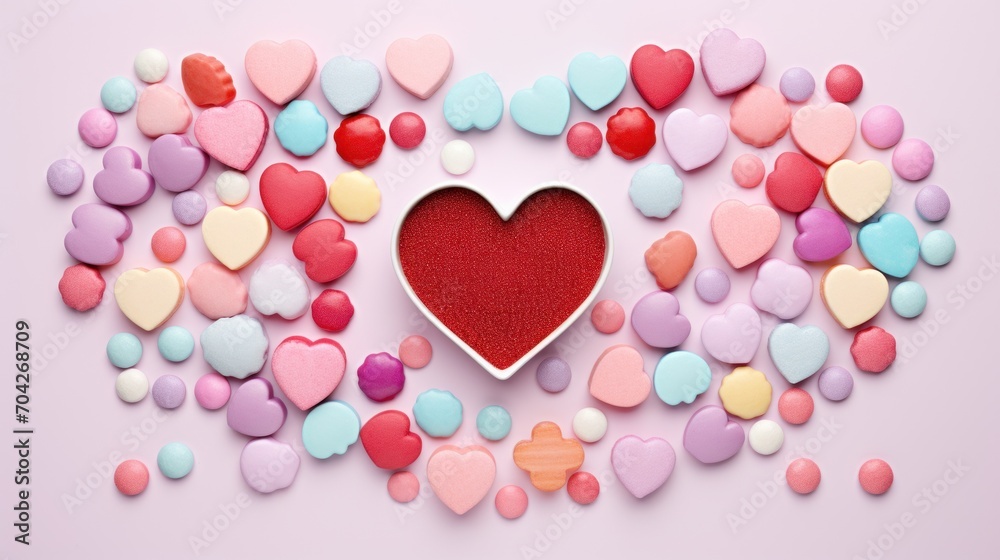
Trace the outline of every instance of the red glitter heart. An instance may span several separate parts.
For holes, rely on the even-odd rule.
[[[418,299],[448,329],[494,367],[505,370],[534,349],[585,303],[600,279],[605,261],[606,240],[603,221],[597,209],[581,195],[569,189],[552,187],[529,196],[506,222],[483,196],[465,187],[450,187],[431,193],[412,208],[399,229],[398,250],[401,271]]]

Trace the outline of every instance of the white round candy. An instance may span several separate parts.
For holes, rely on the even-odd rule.
[[[754,423],[749,431],[748,437],[749,443],[752,449],[759,454],[764,455],[771,455],[775,453],[782,447],[784,439],[783,431],[780,425],[772,420],[763,419]]]
[[[143,372],[134,368],[123,370],[117,377],[115,384],[115,389],[118,396],[121,400],[127,403],[133,403],[141,401],[147,394],[149,387],[148,379]]]
[[[295,319],[305,314],[310,306],[310,290],[303,277],[296,268],[283,261],[267,261],[260,265],[251,277],[249,284],[249,298],[255,309],[263,315],[267,316],[276,314],[287,320]]]
[[[573,430],[578,439],[584,442],[593,443],[598,441],[603,438],[606,433],[608,425],[607,419],[604,413],[598,409],[591,407],[580,409],[573,418]]]
[[[168,59],[162,51],[152,48],[148,48],[139,52],[136,56],[134,62],[134,67],[137,77],[144,82],[152,84],[162,81],[167,73],[169,65]]]
[[[440,155],[442,164],[445,170],[449,173],[455,175],[461,175],[467,173],[472,167],[475,161],[475,153],[473,147],[467,141],[461,140],[452,140],[444,145]]]
[[[248,198],[250,191],[250,183],[248,178],[244,174],[237,171],[227,170],[219,175],[216,181],[215,186],[216,194],[220,201],[229,206],[234,206],[242,203]]]

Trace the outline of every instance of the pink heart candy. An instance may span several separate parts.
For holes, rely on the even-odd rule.
[[[313,341],[301,336],[291,336],[282,341],[275,349],[272,358],[271,367],[275,380],[282,391],[297,407],[304,411],[321,402],[333,392],[342,380],[346,367],[346,356],[342,347],[331,339],[323,338]]]
[[[296,477],[300,464],[300,457],[291,445],[274,439],[270,437],[250,440],[246,445],[240,455],[240,471],[247,484],[259,492],[264,493],[270,493],[290,486]]]
[[[187,130],[192,120],[192,114],[185,99],[181,94],[164,84],[154,84],[146,87],[140,95],[136,105],[136,124],[140,131],[148,137],[156,138],[165,134],[180,134]]]
[[[624,344],[608,347],[598,358],[591,373],[588,384],[591,395],[602,402],[619,407],[633,407],[639,405],[648,397],[652,384],[648,375],[645,371],[642,356],[636,349]]]
[[[743,303],[735,303],[727,308],[724,314],[713,315],[707,319],[702,328],[701,335],[703,345],[708,353],[718,361],[730,364],[745,364],[751,362],[759,347],[762,334],[761,318],[756,311],[748,305]]]
[[[391,43],[386,52],[386,66],[390,75],[404,90],[421,99],[427,99],[440,88],[450,73],[453,62],[453,51],[448,41],[438,35],[430,34],[417,39],[401,38]]]
[[[644,440],[632,434],[621,438],[613,445],[611,456],[611,462],[616,475],[628,491],[634,496],[641,499],[663,485],[672,473],[676,462],[676,454],[670,443],[661,438],[655,437]]]
[[[142,162],[139,154],[130,148],[123,146],[117,146],[108,150],[103,157],[103,170],[96,174],[93,181],[95,194],[104,202],[118,206],[132,206],[140,204],[149,199],[155,189],[154,178],[147,172],[141,169]]]
[[[765,51],[761,44],[753,39],[742,39],[734,32],[725,28],[720,28],[709,33],[700,47],[700,60],[704,77],[712,93],[718,97],[739,91],[754,82],[762,73],[766,59]]]
[[[274,397],[271,384],[265,379],[259,377],[248,380],[238,387],[231,397],[227,409],[227,424],[234,430],[242,434],[252,437],[261,437],[268,436],[276,432],[285,422],[287,411],[284,403],[279,399]]]
[[[269,40],[262,40],[251,45],[245,56],[245,66],[248,77],[261,94],[278,105],[284,105],[302,93],[313,79],[317,66],[315,52],[302,40],[291,40],[280,43]]]
[[[711,464],[724,461],[735,455],[743,446],[745,439],[744,429],[738,423],[730,421],[725,409],[716,405],[707,405],[696,411],[691,417],[686,425],[683,437],[683,446],[689,453],[702,463]]]
[[[114,208],[100,204],[90,203],[77,207],[72,215],[73,228],[64,237],[64,247],[72,257],[84,263],[99,266],[115,265],[122,257],[124,250],[123,242],[132,234],[132,222],[126,214]]]
[[[806,106],[799,109],[793,116],[790,128],[792,138],[797,147],[804,153],[822,165],[828,166],[842,157],[853,141],[856,130],[856,117],[849,107],[841,103],[832,103],[824,107]]]
[[[156,139],[149,148],[147,160],[151,175],[160,186],[171,192],[182,192],[188,190],[196,185],[206,173],[209,162],[209,156],[200,148],[192,145],[186,137],[173,134],[166,134]]]
[[[688,337],[691,328],[689,320],[679,312],[679,303],[676,297],[665,291],[655,291],[640,298],[633,307],[631,318],[632,327],[640,338],[648,345],[659,348],[672,348],[680,345]]]
[[[487,494],[494,483],[496,472],[496,465],[494,457],[486,448],[474,445],[462,448],[451,445],[443,445],[433,452],[427,463],[427,478],[434,493],[444,504],[457,514],[462,515],[479,503]]]
[[[793,250],[800,259],[810,262],[822,262],[833,258],[841,254],[852,246],[853,241],[850,233],[843,221],[836,213],[822,208],[810,208],[796,217],[795,223],[798,233],[793,242]]]
[[[801,315],[807,308],[812,298],[812,277],[806,269],[786,262],[777,258],[766,259],[759,267],[756,278],[751,288],[751,300],[758,309],[775,315],[784,320],[790,320]]]
[[[714,160],[724,150],[728,136],[728,132],[725,122],[715,114],[698,115],[688,108],[681,108],[672,112],[666,119],[663,126],[663,136],[668,153],[681,169],[688,171],[704,166]]]
[[[762,257],[773,247],[779,236],[781,227],[780,219],[776,211],[769,206],[763,205],[748,206],[740,201],[731,199],[720,203],[713,212],[711,219],[712,234],[721,253],[733,268],[740,269],[754,262]]]
[[[240,171],[245,171],[253,165],[263,149],[269,129],[269,122],[265,113],[257,104],[246,100],[239,100],[226,106],[207,109],[200,114],[195,124],[194,133],[199,143],[206,152],[219,162]]]

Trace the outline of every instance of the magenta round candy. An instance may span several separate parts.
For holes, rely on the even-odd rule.
[[[391,140],[399,147],[405,149],[412,149],[417,147],[424,139],[426,132],[426,126],[422,118],[414,112],[403,112],[394,117],[390,123],[389,132]]]
[[[884,149],[889,148],[897,144],[902,137],[904,126],[903,120],[899,112],[893,107],[886,105],[878,105],[868,110],[862,118],[860,127],[862,136],[867,143],[875,148]]]
[[[721,301],[726,298],[730,290],[730,281],[727,274],[723,270],[716,268],[707,268],[698,273],[695,279],[695,290],[699,297],[704,301],[710,303],[716,303]]]
[[[536,373],[536,378],[539,385],[546,391],[552,393],[557,393],[562,391],[567,388],[570,382],[572,375],[569,364],[565,361],[557,357],[551,357],[542,361],[538,366]]]
[[[165,375],[158,378],[154,383],[151,390],[152,396],[155,403],[162,408],[169,409],[173,409],[179,407],[185,399],[186,387],[183,381],[178,377],[174,375]]]
[[[178,194],[173,198],[172,209],[175,219],[180,223],[184,225],[194,225],[200,222],[204,217],[207,211],[207,203],[204,197],[196,191],[186,191]]]
[[[788,101],[795,102],[803,102],[808,100],[814,92],[815,88],[815,79],[808,70],[800,67],[793,67],[785,71],[780,78],[779,87],[781,93]]]
[[[88,146],[95,148],[102,148],[108,146],[115,139],[117,131],[117,123],[112,113],[102,108],[95,108],[87,111],[81,117],[78,124],[78,131],[81,138]]]
[[[892,160],[892,165],[897,174],[904,179],[911,181],[918,181],[927,177],[933,168],[934,160],[934,154],[932,148],[923,140],[911,138],[899,143],[893,151]]]
[[[51,190],[56,194],[62,196],[67,196],[75,193],[80,189],[84,181],[84,171],[81,165],[76,161],[69,159],[60,159],[52,163],[47,170],[46,179]]]
[[[946,217],[950,210],[950,198],[942,187],[935,185],[927,185],[918,192],[915,199],[915,205],[917,213],[925,220],[931,222],[937,222],[942,220]]]
[[[852,392],[854,383],[851,373],[843,367],[836,366],[832,366],[823,370],[820,374],[818,380],[818,386],[821,395],[832,401],[841,401],[847,398]]]
[[[231,395],[231,388],[227,379],[219,373],[214,372],[210,372],[199,378],[194,387],[194,394],[197,401],[202,407],[208,410],[216,410],[226,405]]]
[[[387,353],[369,354],[358,369],[358,381],[360,389],[370,399],[377,402],[382,402],[392,399],[403,389],[405,378],[403,365],[401,361]]]

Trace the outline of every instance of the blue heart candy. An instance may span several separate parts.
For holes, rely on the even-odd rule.
[[[666,218],[681,205],[683,190],[683,183],[671,166],[666,164],[649,164],[636,172],[633,176],[628,193],[633,204],[645,217]]]
[[[685,351],[674,351],[662,357],[655,368],[653,381],[656,394],[664,402],[669,405],[677,405],[681,403],[691,403],[699,395],[707,390],[711,382],[711,370],[705,360],[696,354]]]
[[[342,115],[348,115],[362,110],[368,107],[375,101],[381,90],[381,75],[379,69],[372,63],[366,60],[356,60],[343,54],[328,61],[324,66],[320,75],[320,83],[323,94],[336,111]]]
[[[897,213],[886,213],[880,217],[878,221],[863,226],[858,233],[858,244],[863,255],[870,264],[885,274],[899,278],[907,276],[917,264],[919,257],[919,240],[915,228],[907,218]]]
[[[472,128],[487,131],[498,125],[502,117],[504,105],[502,93],[493,78],[488,73],[480,73],[464,79],[452,86],[445,98],[443,108],[445,119],[451,127],[458,131],[466,131]]]
[[[811,325],[800,327],[792,323],[782,323],[772,330],[768,340],[768,350],[773,363],[789,383],[796,384],[806,379],[818,371],[826,361],[829,353],[829,340],[824,331],[817,327]]]
[[[552,76],[542,76],[534,84],[532,88],[521,90],[514,94],[510,103],[510,110],[513,120],[522,128],[535,134],[546,136],[556,136],[562,133],[568,121],[570,106],[570,96],[566,85],[560,80]]]
[[[310,455],[319,459],[326,459],[333,455],[343,455],[351,445],[357,442],[360,433],[361,423],[359,415],[348,403],[335,400],[319,404],[308,414],[303,423],[302,430],[302,438],[304,447]]]
[[[328,132],[328,123],[319,111],[315,104],[307,100],[294,100],[279,113],[275,120],[274,128],[276,136],[283,147],[296,156],[310,156],[314,154],[325,144]]]
[[[582,103],[592,110],[597,111],[610,104],[622,93],[627,81],[627,70],[623,60],[613,55],[600,58],[595,54],[590,52],[586,52],[575,56],[568,67],[568,81],[573,92]]]

